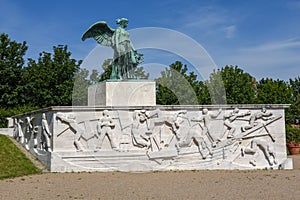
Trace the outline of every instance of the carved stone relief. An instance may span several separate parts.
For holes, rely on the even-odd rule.
[[[51,152],[52,151],[51,148],[51,140],[52,134],[49,127],[48,122],[46,118],[46,114],[44,112],[42,115],[41,128],[42,126],[41,143],[41,149],[43,149],[43,150]]]
[[[109,114],[109,112],[108,110],[104,110],[103,112],[103,116],[102,117],[97,124],[97,131],[98,135],[97,136],[99,140],[100,143],[98,147],[97,148],[101,149],[102,144],[105,137],[106,136],[108,138],[112,149],[117,150],[119,150],[116,140],[115,135],[114,137],[113,129],[115,128],[115,124],[114,124],[112,119]]]
[[[266,164],[271,167],[278,165],[278,158],[276,152],[276,137],[273,132],[274,128],[272,124],[283,117],[264,108],[256,110],[241,109],[237,107],[227,110],[217,109],[212,110],[205,108],[198,110],[167,110],[159,109],[145,110],[147,109],[121,111],[117,110],[104,110],[96,112],[95,116],[73,112],[57,112],[54,116],[56,131],[54,136],[50,129],[49,122],[44,112],[40,117],[30,116],[14,119],[15,124],[14,135],[16,139],[27,147],[52,153],[57,151],[78,152],[84,152],[105,153],[129,157],[145,155],[148,161],[160,166],[184,164],[185,157],[199,164],[208,162],[218,166],[229,162],[238,165],[253,168]],[[52,144],[52,140],[56,140],[56,150]]]
[[[62,134],[68,129],[70,129],[74,134],[75,135],[74,140],[73,142],[75,147],[77,150],[78,151],[83,151],[84,149],[84,148],[81,142],[82,136],[83,135],[85,134],[85,130],[80,127],[79,126],[76,120],[76,116],[72,113],[67,115],[63,113],[57,113],[56,118],[62,122],[68,125],[67,129],[66,129],[58,135],[58,136]]]
[[[23,144],[24,142],[24,134],[22,128],[23,121],[21,119],[15,118],[14,121],[14,128],[13,135],[16,139],[18,141]]]

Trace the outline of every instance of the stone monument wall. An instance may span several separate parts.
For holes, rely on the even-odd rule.
[[[13,117],[14,121],[14,137],[49,168],[53,172],[80,171],[140,171],[163,170],[187,170],[222,169],[292,169],[292,161],[287,158],[285,135],[285,122],[284,109],[288,105],[211,105],[207,106],[159,106],[109,107],[53,107],[19,115]]]

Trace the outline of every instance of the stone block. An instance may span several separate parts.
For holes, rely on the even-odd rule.
[[[156,95],[155,82],[141,82],[135,81],[137,82],[105,82],[90,86],[88,89],[88,106],[156,106]]]

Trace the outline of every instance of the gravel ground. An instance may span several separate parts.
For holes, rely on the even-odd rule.
[[[109,172],[103,173],[46,173],[38,175],[26,176],[10,179],[0,180],[0,199],[248,199],[298,199],[300,194],[300,156],[293,156],[294,162],[294,170],[269,170],[241,171],[236,170],[230,171],[183,171],[136,173]]]

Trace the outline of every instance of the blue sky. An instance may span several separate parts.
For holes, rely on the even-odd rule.
[[[39,52],[52,52],[52,47],[60,44],[68,45],[74,59],[84,59],[98,45],[94,40],[81,41],[81,37],[88,27],[98,21],[106,21],[113,28],[117,27],[115,19],[121,17],[129,18],[128,30],[149,27],[156,27],[171,30],[182,34],[201,45],[219,69],[227,65],[237,65],[245,71],[258,79],[265,77],[286,80],[300,76],[300,0],[253,0],[249,1],[231,0],[182,0],[122,1],[88,1],[54,0],[50,1],[32,0],[0,0],[0,31],[8,34],[10,38],[19,42],[26,41],[29,47],[26,57],[37,59]],[[163,51],[152,51],[144,50],[145,64],[153,62],[164,65],[171,64],[173,57],[169,56]],[[193,51],[182,43],[188,54],[192,56]],[[131,40],[135,41],[135,36],[133,32]],[[166,41],[168,38],[159,38]],[[180,57],[184,61],[186,57]],[[165,58],[160,57],[165,54]]]

